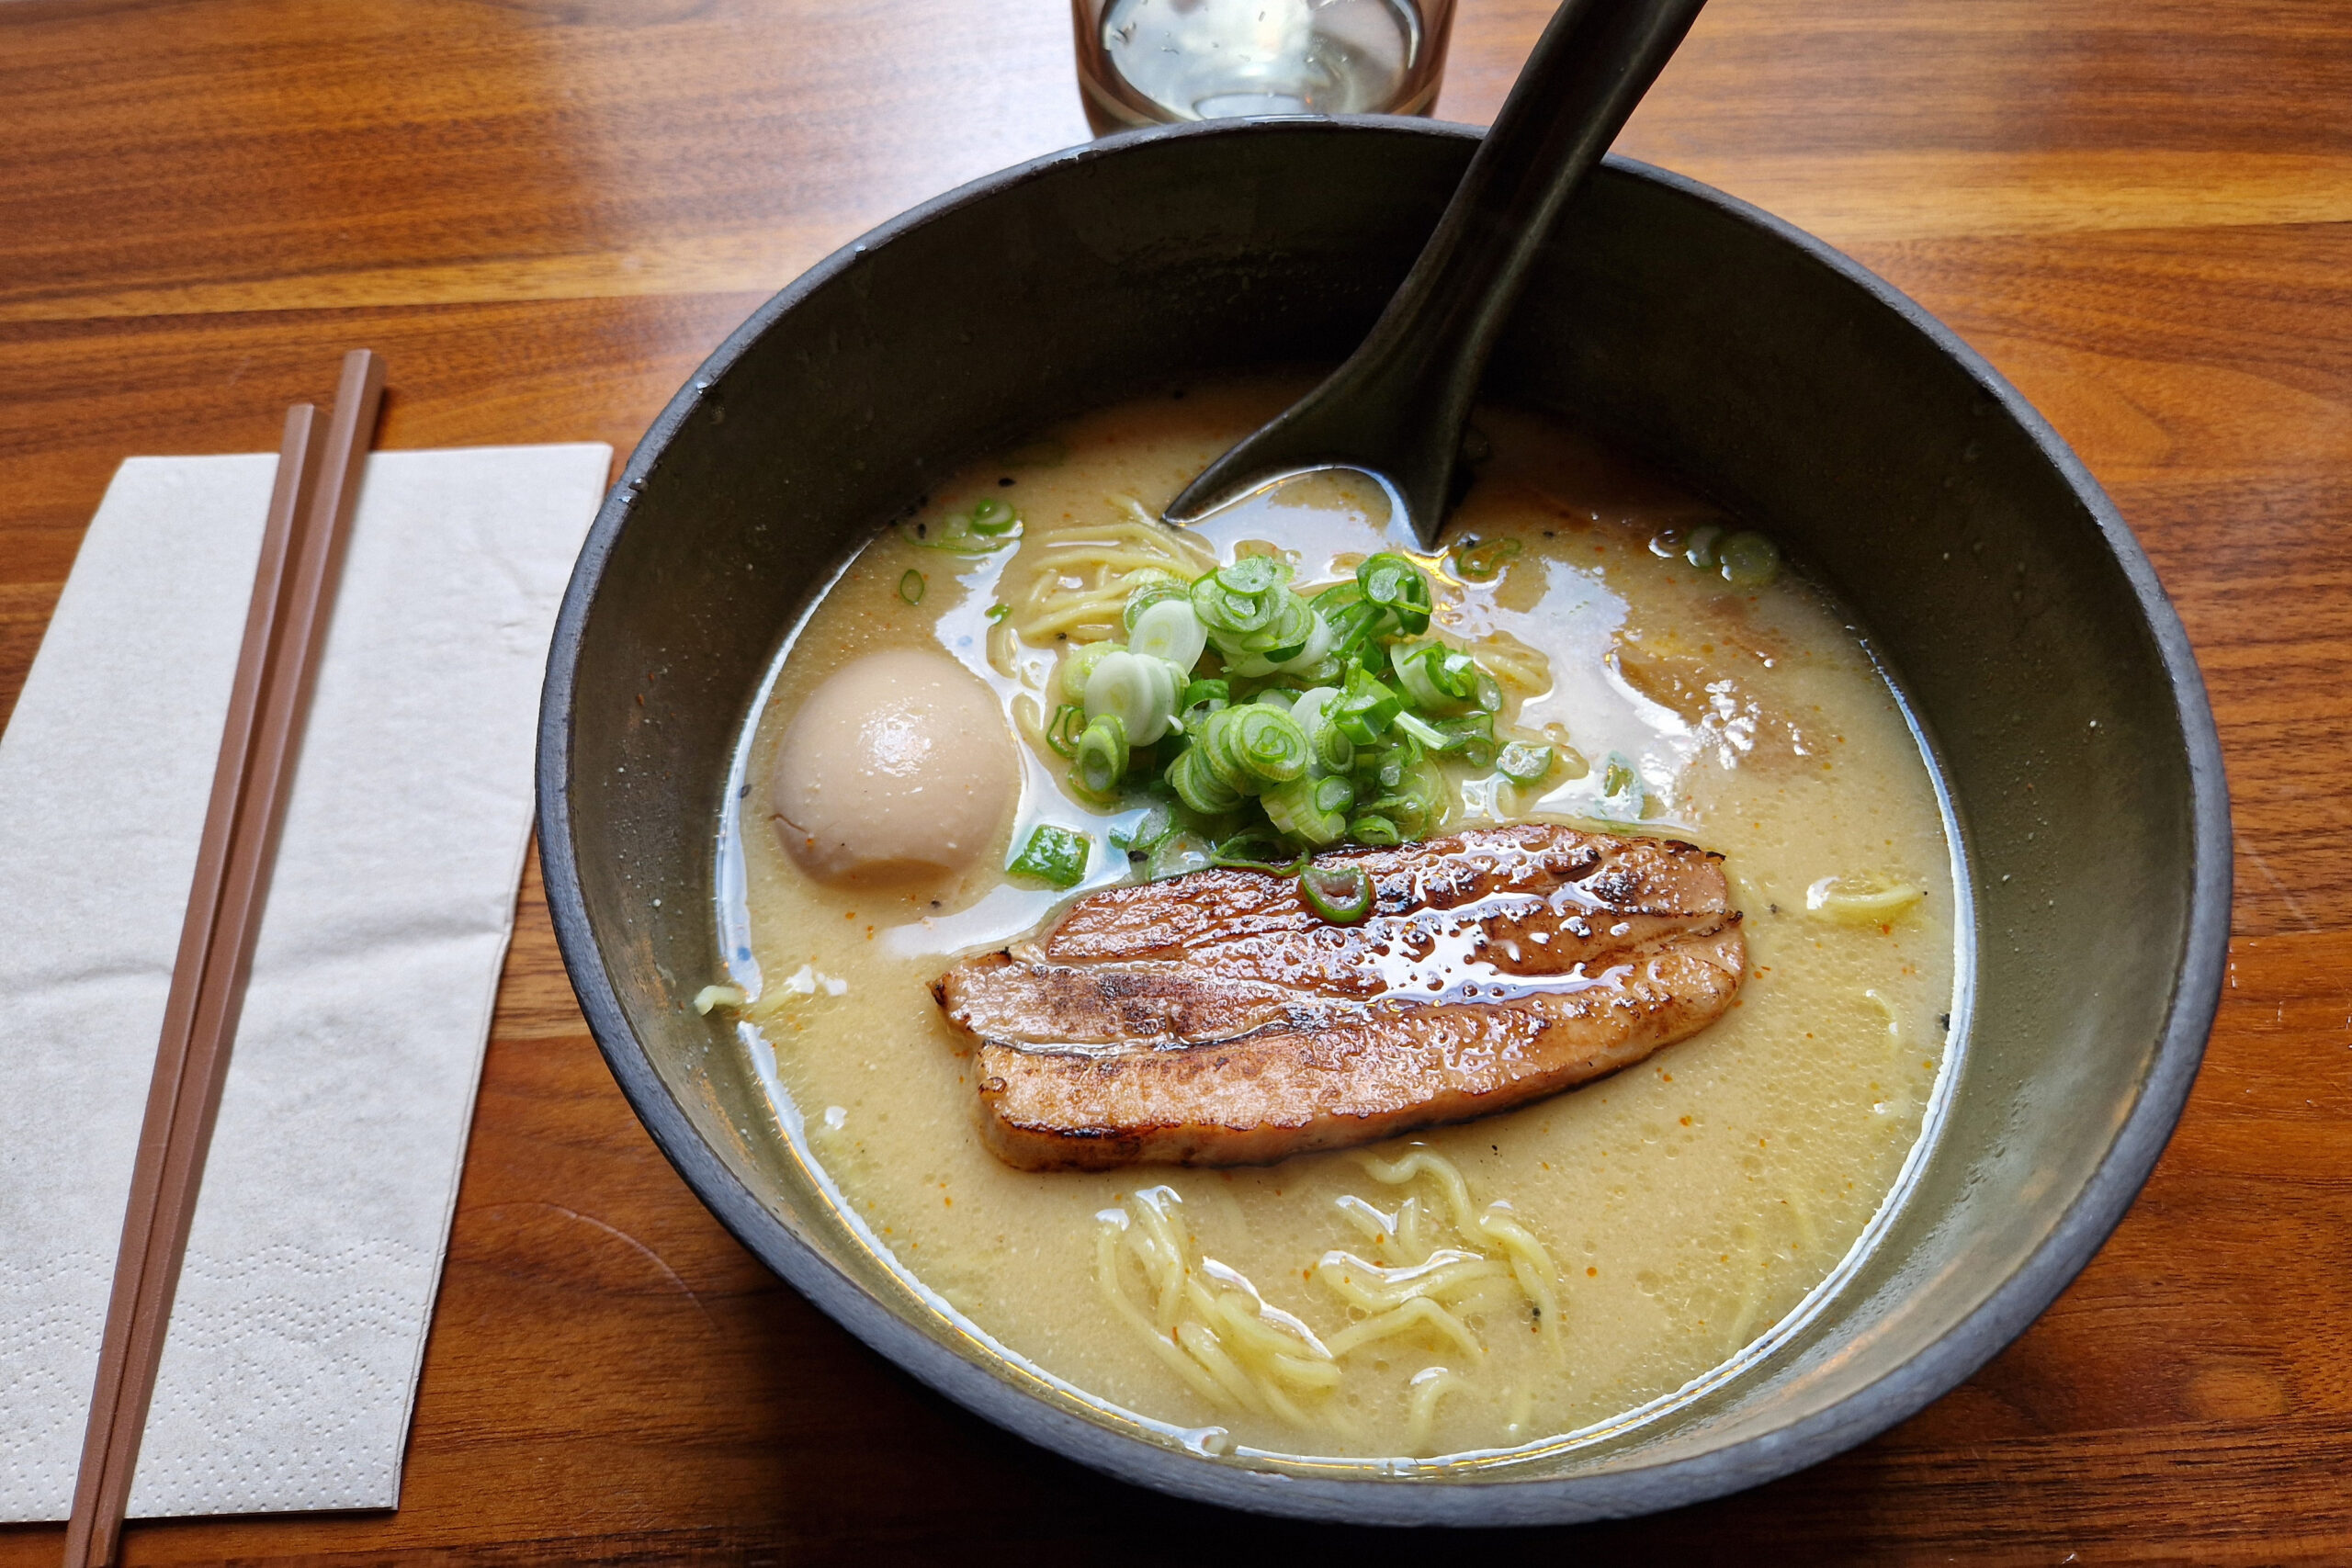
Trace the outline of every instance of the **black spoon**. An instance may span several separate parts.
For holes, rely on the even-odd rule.
[[[1213,462],[1166,508],[1166,521],[1183,525],[1279,480],[1321,468],[1358,468],[1385,478],[1403,502],[1412,531],[1425,548],[1434,547],[1447,507],[1462,429],[1498,331],[1562,206],[1610,145],[1687,32],[1705,0],[1565,0],[1536,45],[1420,255],[1363,343],[1341,367],[1306,397]]]

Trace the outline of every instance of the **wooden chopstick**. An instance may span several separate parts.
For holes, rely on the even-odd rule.
[[[238,1020],[317,664],[382,391],[383,364],[370,350],[346,355],[334,410],[322,442],[310,404],[290,409],[140,1141],[65,1548],[66,1568],[96,1568],[114,1559]]]

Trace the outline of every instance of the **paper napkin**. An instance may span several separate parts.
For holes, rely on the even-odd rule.
[[[406,1432],[531,817],[535,713],[556,605],[609,470],[606,446],[375,453],[368,460],[129,1511],[133,1517],[396,1506]],[[274,455],[127,460],[88,531],[0,748],[0,1520],[62,1519],[69,1511],[134,1154],[273,480]]]

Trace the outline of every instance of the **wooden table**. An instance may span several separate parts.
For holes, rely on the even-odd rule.
[[[134,1526],[130,1561],[662,1562],[1064,1557],[1193,1564],[1344,1551],[1362,1562],[1483,1547],[1569,1560],[2352,1562],[2352,6],[2326,0],[1716,0],[1620,146],[1750,198],[1845,247],[1950,321],[2046,412],[2118,499],[2180,606],[2210,682],[2233,781],[2239,871],[2232,968],[2209,1058],[2179,1134],[2115,1238],[2047,1316],[1964,1387],[1879,1440],[1776,1485],[1657,1519],[1519,1540],[1345,1536],[1186,1506],[1105,1481],[1001,1436],[899,1376],[766,1274],[716,1225],[653,1149],[608,1077],[572,1005],[534,875],[502,993],[398,1513]],[[329,392],[336,350],[371,344],[392,365],[388,446],[602,438],[625,450],[702,355],[767,293],[874,222],[968,177],[1085,137],[1057,0],[188,0],[0,6],[0,706],[12,705],[88,515],[127,454],[269,450],[286,402]],[[1442,113],[1484,120],[1548,12],[1548,0],[1464,0]],[[54,1562],[59,1529],[0,1530],[0,1563]]]

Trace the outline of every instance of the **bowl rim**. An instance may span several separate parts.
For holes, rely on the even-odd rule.
[[[653,1066],[606,974],[586,914],[570,812],[571,717],[583,627],[635,497],[667,444],[700,407],[704,395],[773,322],[882,247],[944,215],[1032,182],[1156,141],[1298,131],[1398,133],[1476,141],[1479,129],[1402,116],[1264,117],[1134,130],[1043,155],[978,178],[885,221],[817,263],[751,314],[701,365],[650,425],[594,518],[563,598],[553,635],[538,725],[538,839],[548,902],[566,968],[594,1039],[632,1109],[690,1189],[754,1256],[869,1348],[957,1404],[1041,1447],[1114,1476],[1175,1495],[1271,1515],[1363,1524],[1478,1526],[1555,1524],[1637,1515],[1721,1496],[1811,1466],[1889,1428],[1959,1384],[2017,1337],[2068,1286],[2111,1233],[2145,1181],[2183,1111],[2218,1005],[2229,936],[2233,863],[2229,807],[2219,736],[2187,635],[2149,560],[2103,489],[2045,419],[1984,358],[1909,297],[1826,243],[1758,209],[1687,176],[1612,154],[1610,168],[1702,204],[1800,251],[1924,333],[2025,432],[2085,506],[2123,573],[2160,655],[2188,753],[2192,796],[2190,899],[2180,963],[2159,1043],[2131,1110],[2104,1157],[2043,1242],[2009,1278],[1940,1337],[1876,1381],[1786,1426],[1684,1458],[1552,1478],[1300,1477],[1210,1459],[1121,1433],[1049,1404],[920,1332],[795,1235],[707,1145]]]

